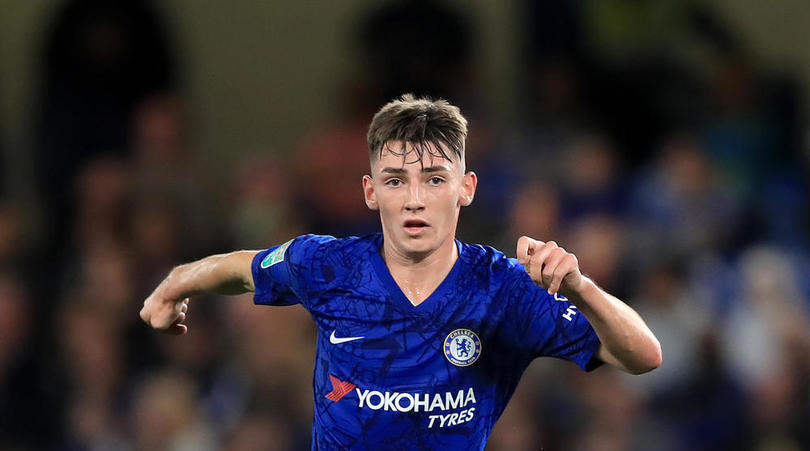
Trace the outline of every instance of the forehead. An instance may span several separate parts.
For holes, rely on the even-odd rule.
[[[458,168],[460,164],[459,160],[453,151],[441,142],[441,151],[432,143],[417,144],[409,142],[394,141],[390,141],[385,143],[382,147],[378,158],[372,161],[372,169],[377,170],[387,167],[391,167],[409,169],[413,166],[416,170],[420,170],[424,167],[428,167],[441,165],[453,169]]]

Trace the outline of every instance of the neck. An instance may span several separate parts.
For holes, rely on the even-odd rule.
[[[408,299],[416,306],[426,299],[447,276],[458,258],[458,250],[452,235],[438,248],[432,252],[424,254],[410,255],[399,251],[385,239],[380,252],[392,276]]]
[[[389,240],[383,239],[383,245],[380,250],[383,259],[390,270],[399,269],[418,272],[429,271],[434,271],[444,267],[451,268],[458,257],[458,251],[455,240],[452,236],[446,239],[438,248],[430,252],[418,253],[409,253],[396,248]]]

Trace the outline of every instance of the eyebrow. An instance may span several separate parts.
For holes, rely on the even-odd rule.
[[[443,165],[437,166],[431,166],[422,168],[421,171],[423,173],[432,173],[445,171],[450,172],[450,168]],[[404,168],[386,167],[381,170],[381,173],[394,174],[404,174],[407,172]]]

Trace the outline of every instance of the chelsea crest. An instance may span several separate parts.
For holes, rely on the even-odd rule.
[[[449,362],[457,366],[464,367],[473,364],[480,356],[482,349],[481,341],[476,333],[468,329],[456,329],[447,336],[444,342],[444,353]]]

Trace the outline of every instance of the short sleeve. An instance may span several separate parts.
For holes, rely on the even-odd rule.
[[[600,344],[600,340],[585,316],[569,301],[560,294],[551,295],[534,283],[528,275],[523,271],[521,266],[517,266],[511,283],[505,286],[509,307],[506,313],[506,334],[508,340],[531,358],[546,356],[559,358],[571,361],[586,371],[590,371],[603,364],[596,356]]]
[[[305,306],[313,284],[313,261],[316,260],[325,243],[335,239],[331,237],[312,235],[303,235],[277,246],[272,247],[258,253],[252,261],[252,274],[255,288],[254,299],[254,304],[279,306],[303,303]]]

